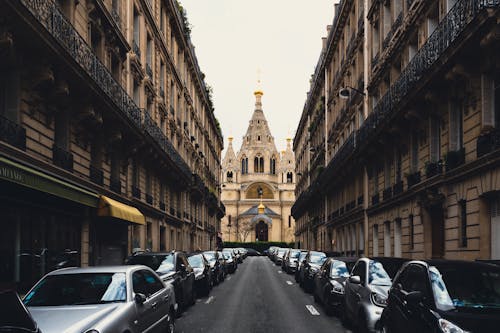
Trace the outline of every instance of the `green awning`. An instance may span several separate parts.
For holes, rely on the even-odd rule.
[[[26,187],[47,193],[91,207],[98,207],[99,197],[96,193],[79,187],[75,185],[21,164],[2,157],[0,157],[0,179],[8,181]]]

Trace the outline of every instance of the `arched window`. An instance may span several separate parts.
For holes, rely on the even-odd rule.
[[[293,183],[293,173],[291,172],[287,172],[287,183]]]
[[[270,159],[270,174],[276,174],[276,161],[274,157]]]
[[[231,182],[229,183],[233,182],[233,173],[232,171],[228,171],[227,174],[227,182]]]
[[[248,172],[248,158],[244,157],[243,159],[242,157],[241,164],[241,173],[243,174],[247,174]]]
[[[261,157],[259,159],[259,172],[262,173],[264,172],[264,159],[265,158]]]
[[[262,157],[255,157],[254,160],[254,172],[257,173],[263,173],[264,171],[264,158]]]

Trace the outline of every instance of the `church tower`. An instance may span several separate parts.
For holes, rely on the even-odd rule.
[[[229,143],[222,164],[223,175],[222,192],[221,198],[226,208],[226,214],[221,223],[224,241],[252,242],[257,241],[271,241],[294,242],[295,223],[291,215],[291,207],[294,201],[295,179],[295,169],[293,152],[291,148],[291,139],[287,139],[287,150],[280,154],[277,149],[262,107],[262,98],[264,94],[260,88],[254,92],[255,100],[255,107],[246,132],[242,139],[240,150],[236,154],[233,147],[233,138],[229,138]]]

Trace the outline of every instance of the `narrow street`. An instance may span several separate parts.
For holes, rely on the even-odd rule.
[[[295,282],[294,276],[281,272],[281,268],[277,266],[265,257],[249,257],[238,268],[237,272],[229,277],[220,285],[215,287],[208,298],[200,298],[195,306],[188,309],[176,323],[176,332],[215,332],[220,333],[229,332],[348,332],[336,317],[327,316],[320,305],[314,303],[312,295],[305,293]]]

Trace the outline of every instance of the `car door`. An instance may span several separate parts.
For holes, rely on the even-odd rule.
[[[169,311],[170,297],[164,284],[153,272],[147,270],[143,270],[142,273],[145,281],[147,285],[148,294],[148,298],[147,302],[149,302],[153,310],[151,314],[152,316],[151,322],[152,321],[151,325],[148,329],[152,332],[164,332],[168,326],[167,318]]]
[[[353,318],[358,312],[361,300],[361,296],[364,288],[366,287],[367,279],[367,269],[365,261],[359,261],[353,269],[352,276],[359,276],[361,283],[359,284],[352,283],[347,280],[346,285],[345,291],[346,303],[346,308],[350,316]]]
[[[422,296],[421,302],[412,302],[407,298],[404,303],[406,311],[405,312],[408,319],[407,325],[413,327],[415,333],[420,332],[429,332],[433,330],[434,317],[431,313],[433,298],[427,269],[424,265],[418,264],[414,264],[409,272],[407,280],[408,287],[406,287],[407,294],[413,292],[420,292]]]
[[[135,295],[140,294],[147,296],[143,303],[137,302],[135,303],[137,316],[136,319],[136,326],[140,332],[152,332],[152,327],[154,327],[157,321],[157,313],[158,301],[156,295],[151,294],[152,289],[150,284],[147,280],[144,274],[144,270],[139,270],[132,273],[132,284],[133,290]]]
[[[318,275],[319,277],[319,287],[318,294],[323,303],[327,301],[327,295],[329,295],[331,289],[330,278],[331,260],[327,260],[322,266],[320,271]]]
[[[408,310],[405,305],[405,297],[408,292],[410,284],[408,280],[412,266],[413,265],[408,265],[399,274],[393,284],[393,285],[388,294],[388,307],[383,311],[388,311],[386,325],[393,331],[398,332],[404,329],[408,324]]]

